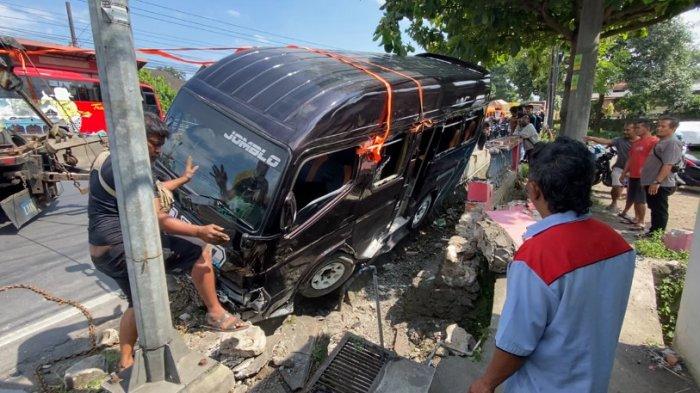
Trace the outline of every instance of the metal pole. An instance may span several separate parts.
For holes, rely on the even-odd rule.
[[[158,386],[169,385],[175,389],[181,381],[176,365],[186,352],[172,325],[159,230],[153,202],[153,184],[148,153],[139,83],[127,0],[88,0],[103,101],[110,135],[109,142],[114,173],[120,220],[139,337],[140,350],[136,352],[135,361],[128,383],[128,391],[134,391],[135,387],[159,382]]]
[[[65,5],[67,14],[71,37],[71,46],[77,47],[78,43],[75,31],[73,19],[70,2],[66,0]]]
[[[553,118],[556,96],[556,92],[559,73],[559,65],[560,57],[558,44],[552,48],[551,61],[552,64],[550,72],[547,95],[547,102],[546,123],[547,127],[551,130],[553,125]]]

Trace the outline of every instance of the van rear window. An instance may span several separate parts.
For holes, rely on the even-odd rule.
[[[216,198],[226,203],[229,209],[237,219],[252,230],[258,229],[262,224],[279,184],[282,173],[287,161],[287,153],[283,148],[271,142],[217,110],[204,103],[186,90],[181,90],[168,112],[167,122],[171,135],[163,147],[160,162],[171,171],[178,174],[184,170],[186,160],[190,155],[199,169],[187,187],[200,195]]]

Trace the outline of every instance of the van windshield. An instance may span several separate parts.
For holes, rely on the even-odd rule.
[[[187,91],[181,90],[168,112],[167,123],[171,134],[162,149],[160,163],[173,173],[179,174],[183,172],[187,158],[191,156],[194,164],[200,167],[187,187],[199,195],[217,199],[226,204],[231,214],[252,230],[258,229],[262,223],[278,185],[287,159],[287,154],[284,149],[270,142],[239,123],[206,104]]]

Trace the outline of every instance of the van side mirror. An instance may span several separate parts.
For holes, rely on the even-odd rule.
[[[290,190],[290,192],[285,199],[280,219],[280,227],[282,231],[287,232],[294,224],[296,220],[297,216],[297,207],[296,200],[294,194]]]

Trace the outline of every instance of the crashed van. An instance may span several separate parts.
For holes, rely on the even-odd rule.
[[[424,223],[431,212],[458,184],[480,133],[484,109],[488,101],[489,79],[487,70],[465,61],[434,54],[400,57],[386,54],[344,53],[291,47],[242,50],[195,74],[179,92],[166,117],[171,134],[156,165],[156,175],[167,179],[181,173],[189,155],[200,168],[191,182],[177,190],[171,215],[193,223],[213,223],[224,227],[232,240],[213,250],[220,298],[245,318],[255,321],[291,312],[295,296],[320,297],[337,290],[352,275],[355,268],[390,250],[404,236]]]

